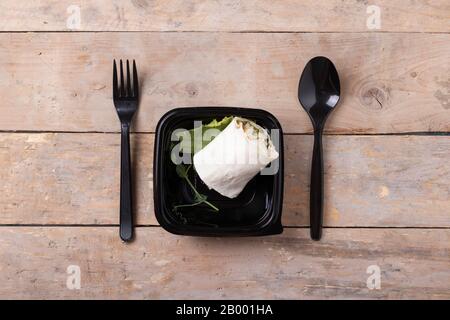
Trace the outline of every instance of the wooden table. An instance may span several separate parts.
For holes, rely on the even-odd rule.
[[[74,0],[4,1],[0,5],[0,87],[1,105],[0,128],[0,298],[238,298],[390,298],[450,299],[450,4],[447,0],[361,1],[356,0],[254,1],[145,1],[76,1],[82,17],[77,26],[77,8],[70,7]],[[282,235],[259,238],[190,238],[171,235],[158,226],[154,216],[152,194],[152,156],[155,125],[163,113],[177,106],[223,105],[264,108],[278,117],[284,129],[286,162],[283,222],[285,230]],[[322,242],[309,240],[308,219],[309,172],[312,143],[311,124],[297,101],[297,81],[306,62],[315,55],[326,55],[334,61],[341,75],[342,101],[327,123],[325,141],[325,228]],[[119,124],[112,102],[111,80],[113,58],[136,58],[142,84],[142,99],[132,138],[136,199],[136,242],[122,244],[118,236]],[[374,10],[370,3],[380,8],[381,29],[369,29],[367,22]]]

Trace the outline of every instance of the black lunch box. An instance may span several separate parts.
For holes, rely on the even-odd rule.
[[[266,111],[258,109],[227,107],[190,107],[173,109],[165,114],[158,123],[155,136],[153,169],[154,199],[155,215],[160,225],[169,232],[180,235],[203,236],[257,236],[270,235],[282,233],[283,229],[281,222],[282,206],[283,201],[284,165],[283,135],[281,125],[273,115]],[[196,174],[195,170],[191,170],[191,181],[199,192],[207,196],[208,200],[219,208],[220,212],[213,212],[204,206],[193,206],[181,213],[172,211],[173,204],[193,202],[193,194],[187,183],[176,174],[176,165],[171,162],[170,153],[172,144],[171,137],[173,130],[181,128],[192,129],[195,121],[201,121],[206,124],[214,119],[218,120],[230,115],[243,117],[252,120],[270,132],[274,129],[278,130],[279,141],[275,143],[279,155],[277,172],[272,175],[263,175],[259,174],[250,181],[240,195],[233,199],[225,197],[207,187]]]

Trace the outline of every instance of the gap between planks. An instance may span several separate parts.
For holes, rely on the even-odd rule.
[[[119,227],[119,224],[0,224],[0,228],[16,227],[20,228],[21,227],[53,228],[55,227],[62,228],[95,228],[100,227],[104,228],[113,227]],[[450,227],[418,227],[396,226],[381,227],[379,226],[323,226],[322,229],[372,229],[381,230],[389,229],[404,230],[450,230]],[[140,224],[133,227],[136,228],[163,228],[159,225],[149,224]],[[309,226],[283,226],[283,228],[288,229],[309,229]]]
[[[202,30],[133,30],[123,30],[119,31],[109,30],[47,30],[31,30],[9,31],[2,30],[0,34],[13,34],[36,33],[69,33],[67,34],[76,33],[119,33],[195,33],[218,34],[428,34],[432,35],[434,34],[441,35],[450,34],[450,32],[446,31],[385,31],[379,30],[375,31],[294,31],[282,30],[278,31],[262,30],[253,30],[231,31],[222,31],[218,30],[214,31]]]
[[[423,131],[419,131],[417,132],[407,132],[385,133],[344,133],[324,132],[323,135],[326,136],[450,136],[450,132],[443,132],[433,131],[429,132]],[[33,130],[0,130],[0,134],[2,133],[21,134],[63,134],[120,134],[120,131],[63,131],[51,130],[47,131]],[[314,132],[299,133],[295,133],[283,132],[283,135],[288,136],[312,136]],[[157,133],[153,131],[131,131],[131,134],[148,135],[154,135]]]

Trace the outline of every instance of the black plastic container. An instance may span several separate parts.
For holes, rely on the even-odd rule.
[[[158,221],[163,228],[174,234],[198,236],[257,236],[277,234],[282,233],[281,219],[283,196],[283,175],[284,165],[283,136],[281,126],[275,117],[266,111],[258,109],[223,107],[195,107],[173,109],[164,115],[159,121],[156,131],[153,168],[154,172],[154,196],[155,214]],[[273,175],[263,175],[259,174],[252,179],[238,197],[231,199],[223,196],[207,187],[192,169],[190,178],[198,191],[208,197],[208,201],[219,207],[220,212],[213,212],[206,206],[195,206],[178,213],[172,210],[174,204],[187,203],[193,202],[193,194],[186,182],[177,175],[175,165],[170,161],[171,138],[172,132],[177,128],[192,129],[196,120],[207,123],[215,119],[219,120],[230,115],[243,117],[252,120],[270,132],[273,128],[279,130],[279,142],[274,141],[279,154],[278,171]]]

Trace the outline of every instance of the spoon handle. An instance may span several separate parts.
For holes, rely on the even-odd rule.
[[[314,144],[313,151],[311,172],[310,195],[310,235],[313,240],[320,240],[322,233],[323,209],[323,163],[322,140],[322,129],[314,129]]]

